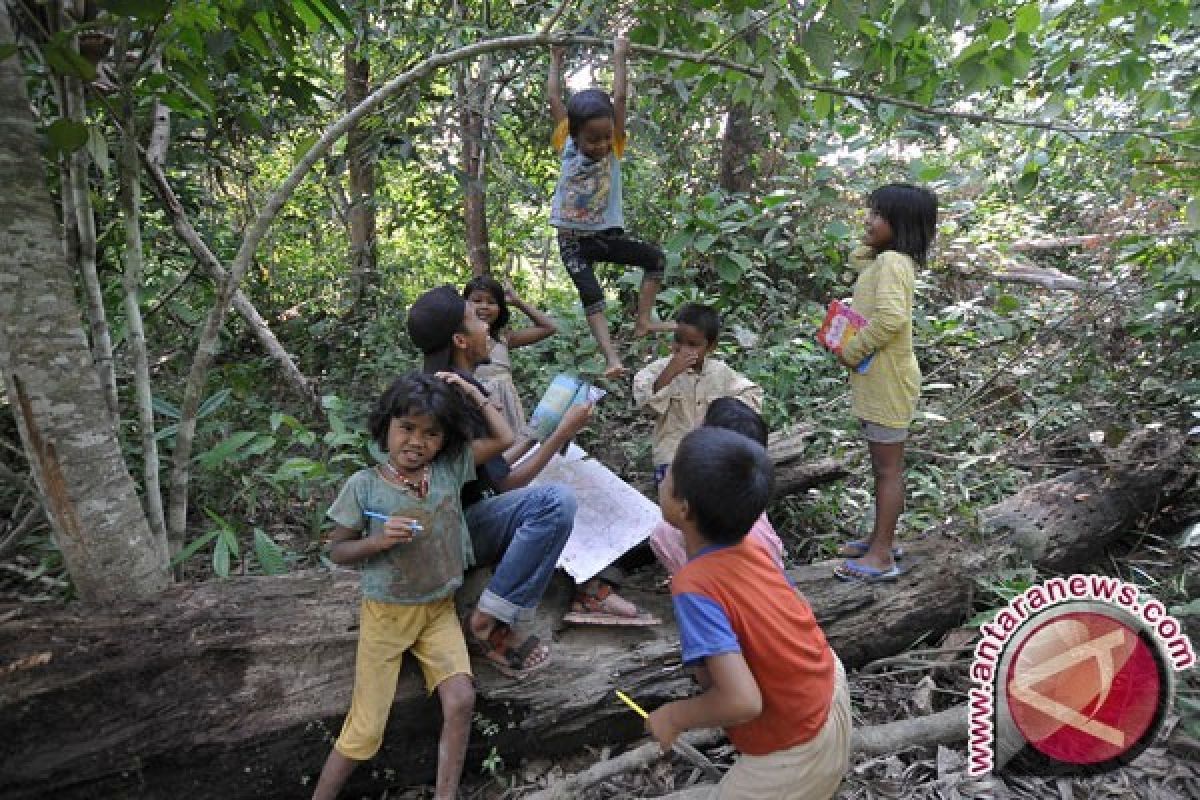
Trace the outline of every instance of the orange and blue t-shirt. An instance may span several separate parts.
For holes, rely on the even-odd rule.
[[[697,665],[709,657],[727,653],[741,653],[756,681],[762,698],[763,711],[755,720],[726,729],[731,741],[742,753],[761,756],[810,741],[824,726],[832,700],[835,676],[834,655],[808,603],[761,546],[745,539],[736,545],[707,547],[690,560],[672,579],[672,599],[680,636],[684,664]]]

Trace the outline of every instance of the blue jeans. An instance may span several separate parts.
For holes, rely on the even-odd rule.
[[[562,485],[551,484],[522,488],[481,500],[464,510],[477,565],[497,564],[493,577],[479,599],[478,610],[510,625],[532,622],[536,608],[547,588],[560,555],[572,530],[577,503],[572,490]]]

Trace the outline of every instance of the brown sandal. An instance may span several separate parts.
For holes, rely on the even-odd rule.
[[[464,622],[464,633],[470,651],[481,657],[491,666],[506,676],[517,679],[522,679],[538,671],[548,665],[551,659],[550,649],[544,647],[536,635],[529,635],[520,645],[513,647],[511,643],[514,632],[507,624],[497,622],[486,638],[480,638],[472,631],[468,622]],[[526,666],[529,659],[539,648],[544,648],[545,657],[542,661]]]

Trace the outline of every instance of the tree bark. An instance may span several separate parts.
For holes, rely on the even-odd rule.
[[[0,196],[0,371],[29,462],[59,547],[81,598],[100,603],[121,603],[153,595],[168,585],[165,553],[157,547],[121,453],[113,418],[100,398],[106,395],[86,340],[72,278],[64,258],[54,206],[50,197],[19,60],[11,57],[0,61],[0,184],[7,188]],[[0,5],[0,46],[13,42],[7,5]]]
[[[357,586],[350,571],[253,578],[173,588],[154,604],[79,614],[76,610],[0,609],[0,716],[23,735],[0,739],[0,794],[14,799],[50,793],[61,798],[142,794],[196,798],[287,797],[302,793],[301,780],[316,775],[348,707],[353,675]],[[1067,571],[1090,563],[1185,474],[1181,438],[1158,436],[1115,467],[1078,470],[1028,488],[990,514],[981,534],[966,523],[906,544],[913,569],[895,584],[845,584],[832,579],[830,562],[791,569],[790,575],[810,601],[830,642],[848,667],[859,666],[955,627],[969,614],[974,580],[1026,545],[1014,537],[1012,519],[1046,532],[1035,563],[1047,570]],[[681,668],[674,625],[632,629],[567,628],[555,634],[551,667],[517,684],[478,663],[479,713],[500,725],[495,737],[473,734],[471,765],[495,746],[502,753],[558,754],[590,743],[631,741],[643,736],[642,721],[613,698],[618,687],[649,707],[693,691]],[[404,670],[381,755],[374,762],[380,769],[358,769],[349,791],[380,792],[391,769],[407,784],[432,775],[439,717],[412,664]],[[573,588],[560,576],[544,603],[539,625],[547,635],[568,603]],[[622,590],[642,606],[669,619],[669,597],[662,593]]]
[[[376,167],[375,144],[369,130],[357,122],[347,132],[346,154],[349,183],[350,273],[350,309],[360,309],[367,292],[377,281],[376,189]],[[359,6],[357,35],[344,46],[344,85],[346,110],[350,111],[369,94],[370,61],[365,53],[369,23],[365,2]]]
[[[730,192],[748,192],[753,186],[756,175],[753,160],[761,148],[758,134],[755,129],[750,107],[744,103],[732,101],[727,112],[722,136],[719,163],[719,186]]]
[[[133,362],[134,381],[139,433],[141,437],[146,514],[161,553],[165,554],[168,550],[165,516],[159,476],[160,468],[148,357],[140,301],[144,267],[142,235],[140,223],[141,191],[138,149],[136,138],[136,121],[130,104],[121,135],[121,149],[118,163],[119,199],[125,235],[125,265],[123,283],[128,340]]]
[[[89,171],[90,159],[86,147],[80,147],[71,154],[67,161],[77,235],[80,274],[90,331],[93,361],[100,377],[105,405],[114,422],[119,418],[119,413],[112,345],[97,267],[97,244],[95,223],[90,191]],[[67,76],[64,80],[69,119],[81,125],[86,125],[85,98],[82,80]]]
[[[491,271],[487,207],[486,149],[488,89],[492,60],[489,53],[480,58],[476,76],[472,76],[469,65],[460,65],[459,89],[460,103],[460,129],[462,141],[464,216],[468,261],[475,277]]]

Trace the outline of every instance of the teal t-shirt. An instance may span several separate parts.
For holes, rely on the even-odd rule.
[[[461,585],[464,568],[473,558],[470,539],[460,501],[461,486],[475,478],[474,458],[468,444],[456,458],[438,457],[432,462],[428,495],[420,499],[412,491],[387,481],[376,467],[360,470],[349,478],[326,515],[338,525],[361,532],[362,537],[382,534],[384,521],[366,517],[363,512],[368,510],[389,516],[405,516],[417,520],[423,528],[410,543],[399,544],[360,563],[361,588],[364,598],[382,602],[407,605],[428,603],[450,595]]]

